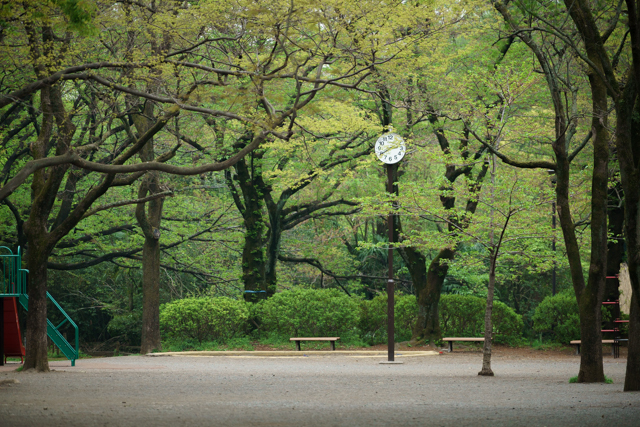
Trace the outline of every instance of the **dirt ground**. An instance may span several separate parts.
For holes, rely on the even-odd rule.
[[[613,380],[614,384],[569,384],[568,379],[578,373],[579,359],[569,348],[563,351],[545,351],[499,347],[495,349],[492,365],[496,377],[478,377],[482,355],[478,348],[454,345],[454,352],[427,356],[414,352],[425,348],[398,348],[396,359],[403,364],[380,364],[387,358],[369,354],[298,354],[279,357],[257,357],[249,352],[232,357],[136,356],[82,359],[73,368],[68,361],[51,361],[53,372],[46,374],[16,372],[17,362],[0,368],[0,426],[105,426],[176,425],[267,426],[314,425],[347,426],[417,425],[468,426],[483,425],[572,426],[599,425],[636,426],[640,424],[640,393],[622,393],[626,363],[625,356],[615,359],[606,354],[604,360],[605,374]]]

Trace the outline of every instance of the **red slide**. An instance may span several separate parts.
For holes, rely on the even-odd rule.
[[[22,362],[25,353],[25,349],[22,343],[20,328],[18,320],[17,306],[15,297],[6,297],[1,299],[4,301],[3,307],[4,323],[4,342],[5,362],[7,357],[20,357]]]

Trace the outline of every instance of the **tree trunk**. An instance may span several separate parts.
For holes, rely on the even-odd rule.
[[[489,277],[489,281],[487,298],[485,311],[484,328],[484,334],[483,357],[482,368],[478,375],[483,376],[494,376],[491,366],[492,333],[492,314],[496,274],[495,270],[496,266],[496,260],[498,253],[497,249],[494,248],[495,252],[491,254]]]
[[[255,172],[253,163],[255,159],[252,154],[252,164],[248,166],[246,158],[233,165],[237,175],[232,179],[227,173],[227,178],[235,203],[243,217],[245,227],[244,242],[242,256],[242,277],[245,291],[244,298],[247,302],[256,302],[265,298],[257,291],[267,291],[265,284],[265,260],[264,245],[266,228],[263,216],[264,201],[255,183],[254,176]],[[237,182],[242,194],[238,193],[233,181]]]
[[[153,351],[161,349],[161,338],[159,324],[159,307],[160,303],[159,292],[160,252],[160,247],[159,240],[145,237],[143,249],[143,276],[142,281],[143,303],[142,319],[141,342],[141,354],[147,354]]]
[[[621,178],[625,203],[625,237],[627,244],[627,259],[632,290],[629,331],[628,354],[624,391],[640,391],[640,297],[640,245],[639,232],[638,228],[640,224],[640,188],[638,184],[640,180],[640,150],[637,143],[640,139],[640,121],[633,117],[640,117],[640,97],[638,97],[638,83],[630,79],[622,97],[618,100],[616,108],[617,118],[617,133],[616,144],[621,171]]]
[[[624,387],[624,391],[640,391],[640,311],[638,297],[638,293],[634,290],[632,294],[630,313],[628,350],[627,365]]]
[[[143,247],[142,266],[143,273],[142,282],[143,307],[142,314],[141,343],[141,354],[147,354],[155,350],[161,350],[161,340],[159,318],[160,297],[159,293],[160,271],[160,229],[163,207],[163,199],[156,199],[148,202],[138,203],[136,207],[136,218],[145,238]],[[138,197],[142,198],[160,192],[160,181],[159,172],[154,171],[147,173],[139,188]],[[152,102],[147,102],[142,114],[133,115],[134,123],[138,132],[142,135],[154,125],[151,119],[154,115],[154,108]],[[140,159],[144,162],[152,161],[155,157],[154,140],[150,139],[140,151]]]
[[[449,248],[442,249],[429,265],[427,270],[425,257],[412,248],[406,248],[402,250],[409,255],[406,259],[412,279],[417,297],[418,309],[417,321],[413,329],[412,341],[419,343],[433,343],[442,338],[442,332],[440,326],[438,308],[442,286],[448,270],[447,261],[453,259],[454,251]]]
[[[45,239],[27,231],[29,246],[27,253],[28,285],[28,293],[29,299],[28,306],[25,361],[23,366],[24,370],[34,369],[39,372],[50,372],[47,353],[47,300],[46,296],[47,288],[47,261],[51,250],[42,245],[41,241]]]
[[[581,362],[578,377],[578,382],[604,382],[604,374],[602,356],[602,331],[601,306],[604,295],[607,260],[607,195],[609,151],[609,135],[607,129],[607,93],[603,82],[591,73],[589,77],[591,87],[593,112],[592,129],[594,133],[593,144],[593,163],[591,205],[591,255],[587,286],[580,292],[576,289],[579,307],[581,327]]]

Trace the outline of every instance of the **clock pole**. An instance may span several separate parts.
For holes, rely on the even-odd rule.
[[[401,136],[392,132],[394,130],[389,125],[389,132],[378,138],[375,145],[375,152],[378,158],[386,165],[387,173],[387,191],[391,197],[394,192],[393,186],[394,182],[395,171],[397,171],[397,163],[401,161],[406,151],[405,143]],[[388,299],[387,312],[388,357],[388,361],[379,363],[403,364],[402,362],[394,362],[395,339],[394,320],[394,297],[393,258],[394,226],[393,217],[395,208],[398,206],[392,200],[392,206],[387,218],[388,238],[388,266],[387,295]]]
[[[388,299],[387,314],[388,352],[388,361],[393,363],[394,359],[395,334],[394,327],[394,291],[393,266],[393,232],[394,228],[393,219],[393,211],[390,211],[387,218],[388,238],[389,243],[388,252],[388,269],[387,292]],[[393,175],[394,164],[386,164],[387,172],[387,191],[391,196],[393,193]]]

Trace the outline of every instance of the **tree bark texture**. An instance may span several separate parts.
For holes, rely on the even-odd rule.
[[[263,215],[264,202],[260,190],[254,181],[254,172],[251,159],[243,159],[234,165],[236,176],[232,178],[228,173],[227,178],[235,203],[243,217],[245,229],[242,257],[242,277],[245,291],[244,297],[247,302],[255,302],[265,298],[255,291],[265,291],[265,256],[264,247],[266,227]],[[239,193],[233,182],[234,180],[240,189]]]
[[[47,260],[51,250],[45,246],[38,246],[39,241],[36,235],[30,242],[29,249],[27,253],[27,266],[29,270],[28,281],[28,293],[29,299],[27,316],[25,356],[23,370],[34,369],[39,372],[49,372],[47,349],[47,300],[46,296],[47,288]]]
[[[624,391],[640,391],[640,304],[638,300],[638,293],[634,290],[632,295],[630,313],[629,331],[628,352],[627,363],[624,387]]]
[[[136,218],[144,236],[142,263],[142,286],[143,302],[141,340],[141,354],[147,354],[155,350],[161,350],[161,340],[159,318],[160,292],[160,229],[164,199],[160,198],[137,204],[136,209]],[[138,199],[161,192],[159,172],[153,171],[147,173],[140,185],[138,193]],[[154,114],[152,102],[147,102],[141,114],[137,114],[133,116],[135,126],[139,134],[143,134],[153,126],[151,119]],[[155,156],[154,141],[152,137],[140,151],[140,158],[144,163],[153,160]]]
[[[487,298],[485,311],[484,326],[483,362],[481,370],[477,375],[484,376],[494,376],[494,373],[491,368],[492,332],[492,314],[494,295],[496,276],[495,270],[498,252],[497,248],[494,248],[491,256],[490,263],[489,280]]]
[[[575,292],[578,299],[581,322],[581,364],[577,382],[604,382],[604,373],[602,359],[602,324],[601,307],[604,295],[606,281],[607,255],[607,212],[608,190],[609,136],[607,128],[607,93],[605,85],[597,76],[590,74],[589,79],[591,85],[593,116],[592,120],[593,142],[593,162],[591,208],[591,257],[587,284],[583,292]]]
[[[625,236],[627,251],[627,260],[632,290],[629,331],[628,356],[624,391],[640,391],[640,319],[640,302],[638,296],[640,292],[640,188],[639,184],[640,180],[640,100],[638,94],[638,83],[632,78],[616,105],[617,125],[616,145],[621,172],[621,179],[624,195],[625,205]]]

